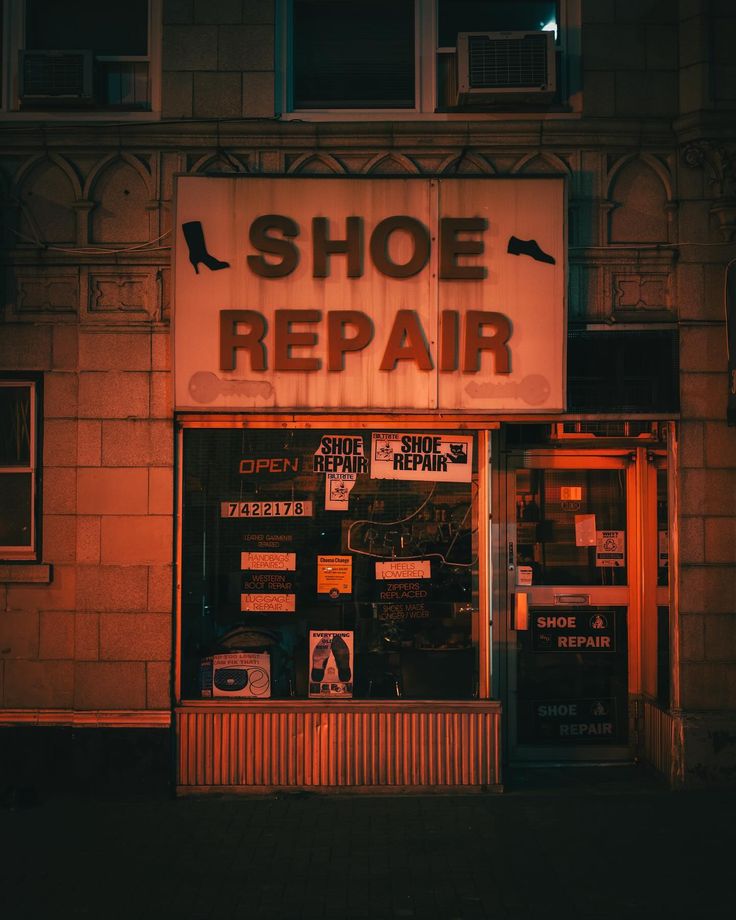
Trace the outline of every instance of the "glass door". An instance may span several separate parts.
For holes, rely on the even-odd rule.
[[[526,454],[510,464],[507,479],[507,514],[506,569],[508,605],[508,710],[512,761],[605,761],[630,759],[632,750],[629,709],[631,651],[638,620],[635,585],[638,574],[634,467],[631,455]]]

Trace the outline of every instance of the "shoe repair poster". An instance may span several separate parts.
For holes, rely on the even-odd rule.
[[[339,631],[309,630],[309,698],[352,698],[353,689],[354,634],[353,630]]]
[[[349,497],[357,478],[358,473],[368,472],[368,461],[364,453],[363,440],[361,436],[323,435],[319,446],[313,457],[313,472],[325,474],[325,511],[347,511],[349,507]]]
[[[450,482],[470,482],[472,478],[472,454],[473,436],[412,433],[374,432],[372,435],[370,477],[374,479]]]

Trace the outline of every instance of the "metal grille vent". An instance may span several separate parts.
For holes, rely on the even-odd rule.
[[[21,96],[25,99],[83,99],[91,97],[91,51],[24,51],[22,55],[21,73],[22,77]]]
[[[580,438],[636,438],[650,440],[658,440],[660,436],[659,426],[655,423],[642,420],[602,420],[598,421],[567,421],[553,425],[553,439]]]
[[[546,88],[548,83],[548,54],[549,42],[546,33],[527,33],[520,37],[493,37],[486,35],[468,36],[468,62],[470,87],[476,89],[509,88],[527,89],[533,87]]]

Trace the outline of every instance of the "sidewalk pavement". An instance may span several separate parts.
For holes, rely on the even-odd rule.
[[[0,915],[4,920],[63,918],[187,920],[498,920],[618,920],[726,917],[736,915],[736,791],[669,792],[636,767],[516,771],[504,794],[472,795],[325,796],[301,793],[246,797],[169,798],[162,796],[54,797],[31,805],[1,808]]]

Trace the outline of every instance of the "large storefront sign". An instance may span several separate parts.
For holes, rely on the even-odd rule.
[[[564,186],[562,179],[280,178],[186,176],[178,178],[174,331],[175,402],[178,409],[215,410],[327,409],[490,410],[523,414],[564,410],[565,309]]]

